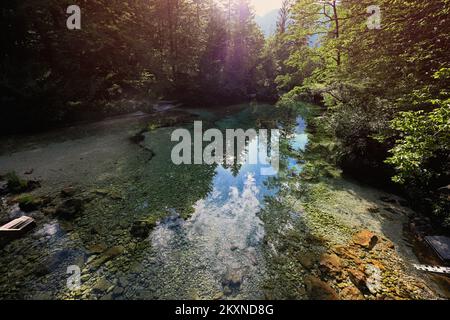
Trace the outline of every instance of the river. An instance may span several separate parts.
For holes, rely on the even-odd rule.
[[[267,299],[349,298],[374,299],[434,299],[441,295],[439,287],[429,276],[415,271],[411,265],[418,262],[402,227],[414,213],[397,197],[342,177],[340,170],[323,157],[323,150],[332,150],[333,142],[307,130],[312,108],[302,104],[287,111],[269,105],[251,104],[211,109],[181,109],[160,110],[157,117],[189,116],[170,127],[166,126],[145,131],[137,143],[130,139],[156,117],[138,113],[30,136],[18,136],[2,139],[0,150],[0,175],[14,170],[22,177],[39,180],[41,186],[30,193],[36,198],[46,198],[46,206],[26,214],[35,218],[37,227],[23,237],[1,248],[0,273],[0,297],[31,299]],[[174,165],[170,157],[174,142],[169,141],[171,134],[177,126],[192,130],[194,120],[202,120],[205,128],[231,129],[265,128],[282,130],[280,170],[274,177],[261,175],[261,166],[252,164],[214,165]],[[81,199],[83,211],[70,219],[55,215],[53,210],[68,198]],[[5,221],[25,214],[18,206],[13,195],[2,197],[1,219]],[[373,249],[361,248],[352,242],[355,232],[369,229],[379,241]],[[149,219],[157,223],[148,235],[136,237],[129,231],[135,222]],[[75,289],[67,285],[71,275],[67,272],[70,265],[80,269],[80,281]],[[366,274],[367,288],[356,288],[352,270],[359,269]]]

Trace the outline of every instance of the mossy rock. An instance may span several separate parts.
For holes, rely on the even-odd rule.
[[[43,200],[35,197],[34,196],[29,194],[25,194],[16,199],[19,204],[19,208],[23,211],[25,212],[29,212],[34,211],[40,208],[43,204]]]
[[[29,185],[28,181],[22,179],[14,172],[8,172],[5,177],[7,181],[7,187],[9,192],[14,193],[20,193],[25,191],[28,189]]]
[[[83,202],[81,199],[74,198],[63,201],[56,209],[56,215],[60,216],[61,218],[68,219],[72,219],[83,211],[84,207]]]

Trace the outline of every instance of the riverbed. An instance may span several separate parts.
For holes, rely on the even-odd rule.
[[[418,263],[403,227],[415,213],[398,197],[344,178],[339,170],[323,156],[324,149],[330,151],[335,143],[307,130],[312,106],[301,104],[289,110],[254,103],[220,108],[191,108],[163,109],[152,115],[138,113],[28,136],[2,138],[0,150],[0,174],[14,171],[23,178],[40,181],[40,187],[29,192],[36,198],[46,198],[46,204],[27,214],[18,207],[15,195],[3,195],[1,218],[6,221],[26,214],[36,219],[37,227],[23,237],[7,244],[1,249],[0,272],[0,298],[21,299],[333,299],[436,299],[442,297],[442,290],[428,275],[414,270],[412,263]],[[265,128],[282,130],[280,171],[274,176],[261,175],[261,165],[250,164],[174,165],[170,156],[174,143],[170,138],[173,130],[180,127],[192,130],[194,119],[203,121],[204,128],[232,129]],[[54,210],[68,199],[80,199],[84,208],[70,219],[58,216]],[[136,237],[131,230],[136,221],[154,221],[150,233]],[[175,115],[188,114],[170,125],[149,128],[149,123],[157,117],[163,118]],[[71,274],[66,273],[71,265],[80,268],[80,283],[76,288],[67,285]],[[368,236],[377,243],[369,248],[355,239],[355,235]],[[139,133],[140,139],[131,139]]]

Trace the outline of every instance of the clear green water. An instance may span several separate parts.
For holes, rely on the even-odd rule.
[[[267,197],[273,197],[279,191],[276,184],[267,185],[269,177],[260,175],[260,165],[236,164],[228,167],[220,165],[174,165],[170,159],[170,152],[174,144],[169,139],[174,128],[162,128],[146,134],[142,145],[152,150],[155,155],[150,161],[145,149],[137,146],[118,155],[113,166],[94,170],[79,182],[67,172],[69,183],[71,178],[77,182],[71,184],[78,188],[80,197],[85,199],[85,212],[73,221],[65,221],[46,216],[38,220],[38,228],[30,235],[11,244],[4,248],[7,259],[2,262],[2,272],[18,262],[23,264],[13,272],[12,278],[19,281],[2,283],[4,297],[45,298],[147,298],[264,298],[263,288],[266,272],[266,262],[262,248],[265,235],[264,223],[258,215]],[[303,148],[307,141],[304,131],[304,123],[301,117],[275,120],[281,112],[272,106],[255,105],[251,106],[234,106],[225,111],[191,110],[206,127],[216,127],[223,130],[230,128],[264,128],[271,129],[281,127],[286,119],[293,125],[289,138],[295,148]],[[82,144],[87,132],[89,138],[99,135],[96,145],[101,144],[106,129],[102,127],[80,131],[80,136],[64,132],[58,135],[58,142],[44,136],[41,141],[30,143],[31,147],[38,145],[38,150],[57,149],[68,142],[63,138],[66,133],[68,141],[78,141]],[[147,239],[135,239],[129,233],[130,226],[135,220],[156,216],[159,223]],[[66,268],[73,263],[82,269],[82,289],[70,292],[65,286],[67,277]],[[98,246],[102,248],[121,246],[122,253],[97,268],[92,269],[92,262],[103,254],[91,248]],[[126,135],[141,127],[146,119],[112,125],[111,131]],[[43,180],[43,193],[57,194],[58,177],[48,176],[49,186]],[[114,293],[93,289],[100,280],[121,288]],[[292,167],[297,166],[293,158],[283,159]],[[100,163],[90,163],[87,167],[103,166],[107,159]],[[69,146],[67,152],[74,152],[76,148]],[[129,143],[119,138],[116,143]],[[16,206],[17,215],[23,214]],[[185,128],[191,128],[193,124],[186,124]]]
[[[29,214],[37,220],[37,229],[0,249],[0,298],[52,299],[222,299],[307,298],[302,278],[310,272],[299,262],[302,255],[318,257],[330,246],[348,241],[355,230],[368,227],[394,239],[400,237],[404,218],[386,221],[367,213],[367,208],[378,201],[379,192],[341,179],[338,170],[326,162],[319,149],[324,145],[311,142],[306,131],[307,124],[302,114],[307,115],[311,108],[300,104],[296,109],[282,109],[267,105],[241,105],[219,109],[187,109],[203,122],[204,129],[253,128],[282,129],[280,171],[276,176],[261,176],[259,165],[174,165],[169,158],[173,145],[169,137],[175,128],[161,128],[144,134],[145,139],[139,146],[128,139],[150,122],[146,117],[113,120],[91,125],[78,126],[43,135],[6,141],[0,154],[0,173],[15,170],[19,173],[33,167],[32,178],[40,179],[43,186],[32,193],[36,196],[50,196],[53,206],[62,201],[60,190],[69,185],[76,189],[75,197],[83,200],[85,211],[70,221],[37,211]],[[143,219],[159,221],[152,232],[144,239],[132,237],[130,230],[134,222]],[[67,268],[72,264],[81,268],[81,289],[69,290],[67,286]],[[11,206],[4,200],[1,219],[10,219],[24,214],[15,205]],[[192,130],[192,121],[181,126]],[[405,251],[405,257],[410,258],[410,251]]]

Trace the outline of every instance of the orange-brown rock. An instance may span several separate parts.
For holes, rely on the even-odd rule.
[[[395,246],[393,242],[389,240],[386,240],[385,243],[386,248],[391,249],[391,250],[395,249]]]
[[[342,263],[340,258],[335,254],[324,254],[321,258],[319,264],[319,268],[321,272],[327,275],[334,276],[336,276],[340,274],[342,270]]]
[[[321,280],[316,277],[310,275],[306,276],[304,280],[309,298],[313,300],[340,300],[334,289],[325,282]]]
[[[372,264],[381,270],[384,270],[385,268],[385,266],[378,260],[371,259],[366,262],[368,262]]]
[[[339,296],[341,300],[364,300],[364,297],[360,291],[359,289],[354,286],[347,286],[349,287],[345,287],[340,293]]]
[[[358,258],[359,255],[358,250],[360,248],[354,248],[350,246],[346,245],[348,246],[335,246],[333,249],[333,250],[336,254],[342,258],[347,259],[353,260]]]
[[[349,269],[348,271],[349,277],[352,282],[358,289],[362,290],[366,290],[366,277],[365,273],[360,271],[361,270],[353,269]]]
[[[370,250],[371,249],[375,246],[378,241],[378,237],[373,233],[368,230],[362,230],[354,235],[353,238],[353,242],[358,245],[365,248]]]

